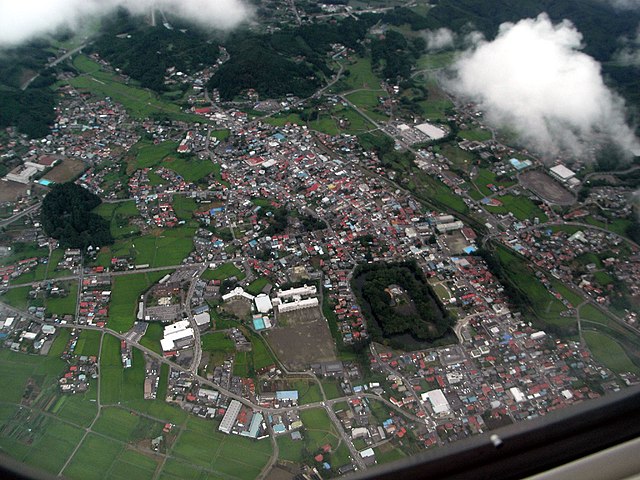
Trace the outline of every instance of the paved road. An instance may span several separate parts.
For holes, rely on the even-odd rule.
[[[40,206],[42,202],[39,202],[14,215],[4,220],[0,221],[0,227],[4,227],[20,219],[26,215],[35,212]]]

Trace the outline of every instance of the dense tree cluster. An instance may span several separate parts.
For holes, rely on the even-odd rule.
[[[9,126],[16,126],[20,132],[24,133],[30,137],[37,138],[44,137],[50,133],[50,127],[53,123],[55,119],[54,104],[54,94],[49,88],[30,88],[26,91],[16,90],[0,90],[0,128],[5,128]]]
[[[100,246],[112,244],[113,240],[111,235],[109,221],[90,211],[101,203],[100,198],[79,185],[69,182],[54,186],[52,190],[47,194],[42,203],[41,216],[42,225],[46,234],[59,240],[62,247],[69,248],[86,248],[90,246]]]
[[[20,132],[34,138],[46,136],[50,131],[50,127],[55,120],[54,105],[54,92],[49,87],[55,80],[54,72],[49,70],[43,70],[48,58],[51,54],[45,50],[47,43],[33,41],[21,46],[4,50],[0,58],[0,128],[5,128],[9,126],[16,126]],[[21,88],[22,83],[28,78],[37,74],[41,73],[24,92]]]
[[[354,273],[352,287],[368,320],[368,331],[373,341],[381,341],[408,334],[415,340],[423,342],[438,339],[446,335],[451,325],[451,318],[433,293],[416,262],[410,261],[399,263],[375,263],[359,265]],[[413,305],[409,308],[397,308],[386,291],[391,285],[397,285],[406,291]]]
[[[286,208],[282,207],[276,209],[266,207],[268,208],[261,208],[258,212],[258,217],[261,218],[266,219],[269,225],[264,231],[263,234],[268,236],[279,234],[284,232],[288,225],[288,212]]]
[[[327,224],[324,220],[317,218],[311,215],[304,215],[299,218],[305,230],[308,231],[322,230],[327,228]]]

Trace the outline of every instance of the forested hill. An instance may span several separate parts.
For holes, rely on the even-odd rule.
[[[101,34],[94,44],[94,49],[105,59],[139,82],[144,87],[160,92],[166,90],[164,79],[167,68],[174,67],[179,71],[191,73],[215,64],[219,54],[219,44],[208,35],[194,26],[185,26],[185,29],[157,27],[151,27],[138,17],[133,17],[124,10],[120,10],[105,22]]]
[[[385,16],[385,21],[395,24],[410,24],[413,30],[443,28],[448,28],[458,32],[476,30],[481,32],[489,39],[495,37],[501,24],[505,22],[515,22],[524,18],[533,18],[543,12],[547,13],[555,23],[567,19],[571,20],[583,35],[585,43],[585,52],[602,62],[608,61],[620,46],[619,40],[620,36],[635,37],[640,18],[640,11],[616,10],[608,3],[602,0],[439,0],[436,6],[430,10],[427,16],[421,16],[404,8],[394,9]]]
[[[54,92],[48,87],[55,82],[54,72],[42,70],[51,54],[44,49],[48,46],[46,42],[33,41],[18,47],[2,50],[0,57],[0,129],[15,125],[21,132],[33,137],[41,137],[49,134],[49,129],[55,118],[54,111]],[[22,92],[21,85],[38,72],[42,72],[40,76],[31,84],[28,90]]]
[[[349,18],[336,23],[313,24],[286,28],[276,33],[257,35],[242,31],[229,38],[225,44],[232,58],[223,65],[209,83],[209,88],[218,88],[223,99],[230,100],[244,89],[253,88],[261,95],[267,97],[281,97],[289,93],[302,97],[310,96],[323,82],[323,76],[329,77],[332,73],[327,64],[329,60],[327,56],[332,44],[342,44],[364,54],[363,47],[360,42],[366,35],[370,26],[380,17],[367,15],[359,20]]]

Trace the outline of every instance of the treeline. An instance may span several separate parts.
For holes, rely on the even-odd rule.
[[[367,329],[373,341],[382,342],[386,339],[391,340],[407,334],[418,342],[433,341],[446,335],[452,324],[452,319],[437,299],[426,281],[420,268],[414,260],[400,263],[369,263],[359,265],[354,272],[352,287],[368,320]],[[404,288],[414,305],[407,308],[400,309],[391,305],[389,296],[385,289],[394,284]]]
[[[45,197],[42,203],[41,214],[41,220],[44,231],[49,236],[59,240],[62,248],[86,248],[90,246],[99,246],[108,245],[113,243],[109,222],[91,211],[101,203],[100,198],[77,184],[69,182],[56,185]]]
[[[160,92],[167,90],[164,80],[167,68],[174,67],[179,71],[190,73],[214,64],[219,56],[219,45],[195,26],[189,26],[187,31],[183,32],[176,28],[168,29],[162,26],[152,27],[147,25],[138,17],[131,16],[128,12],[122,9],[106,20],[100,36],[94,44],[95,51],[102,57],[147,88]]]

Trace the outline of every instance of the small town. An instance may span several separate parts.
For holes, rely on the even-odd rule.
[[[404,98],[399,87],[379,78],[376,85],[356,84],[346,93],[332,88],[347,67],[354,71],[363,60],[353,48],[335,43],[329,55],[340,69],[308,99],[290,95],[276,102],[248,88],[238,101],[224,102],[218,89],[207,91],[205,85],[233,56],[222,46],[216,63],[191,74],[170,66],[163,80],[168,87],[183,86],[188,102],[174,111],[141,116],[119,94],[107,95],[77,80],[112,81],[133,92],[146,92],[99,54],[78,51],[70,61],[76,69],[59,73],[54,127],[44,139],[30,139],[11,126],[0,132],[0,156],[21,160],[0,182],[0,345],[12,365],[26,358],[13,389],[30,416],[17,412],[0,430],[0,438],[9,432],[26,445],[37,441],[39,414],[76,422],[79,437],[53,473],[67,476],[87,442],[109,439],[109,427],[131,436],[129,455],[146,456],[177,469],[193,461],[195,474],[224,475],[205,456],[203,444],[214,438],[228,456],[232,449],[247,449],[247,461],[234,460],[242,478],[333,478],[391,462],[519,422],[524,422],[640,384],[638,304],[640,297],[640,246],[625,230],[638,221],[633,188],[623,177],[637,178],[638,162],[600,173],[588,157],[571,162],[507,145],[484,118],[481,105],[453,98],[439,115],[401,115]],[[41,211],[48,193],[69,182],[101,200],[92,212],[106,222],[114,242],[73,249],[45,232]],[[331,122],[331,129],[301,118],[309,106]],[[320,15],[352,15],[350,7],[322,4]],[[380,308],[394,319],[408,319],[399,326],[385,323]],[[389,150],[369,146],[383,138]],[[420,331],[411,322],[429,325]]]

